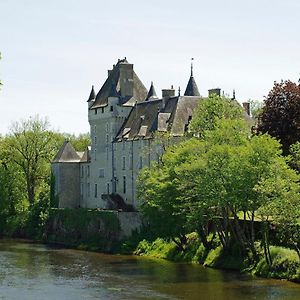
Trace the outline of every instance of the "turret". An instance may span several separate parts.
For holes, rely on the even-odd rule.
[[[145,100],[146,101],[156,99],[158,99],[153,83],[152,81],[151,84],[149,91]]]
[[[191,62],[191,74],[185,91],[184,96],[200,96],[200,94],[196,83],[193,76],[193,65]]]
[[[92,87],[88,100],[87,99],[88,104],[88,108],[90,108],[93,104],[95,100],[96,96],[94,89],[94,85],[92,85]]]

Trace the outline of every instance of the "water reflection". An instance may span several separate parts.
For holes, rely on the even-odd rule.
[[[196,265],[182,264],[176,264],[165,261],[129,256],[114,256],[32,244],[9,241],[0,241],[0,299],[121,299],[241,299],[245,300],[252,299],[285,299],[289,300],[300,299],[300,285],[285,282],[259,279],[231,272],[223,272],[211,269],[206,269]]]

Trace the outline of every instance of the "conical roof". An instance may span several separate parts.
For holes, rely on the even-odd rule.
[[[196,83],[194,79],[193,75],[192,73],[189,80],[185,91],[184,96],[200,96],[200,94]]]
[[[87,102],[89,102],[95,99],[96,97],[95,90],[94,92],[94,87],[92,84],[92,87],[89,98],[88,98]]]
[[[52,162],[54,163],[71,162],[79,162],[81,158],[80,157],[75,150],[70,142],[66,140],[60,149]]]
[[[148,94],[147,93],[146,101],[149,100],[154,99],[158,99],[153,83],[152,81],[151,84]]]

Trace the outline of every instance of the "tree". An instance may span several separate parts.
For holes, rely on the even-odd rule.
[[[243,119],[244,112],[242,108],[237,102],[227,98],[218,96],[217,95],[213,95],[208,98],[201,101],[194,114],[190,125],[190,129],[191,133],[200,137],[203,137],[204,132],[207,130],[212,130],[216,127],[216,122],[220,119]]]
[[[289,146],[300,140],[300,86],[288,80],[279,83],[275,82],[273,88],[269,93],[265,100],[265,104],[260,115],[257,130],[258,133],[268,133],[281,141],[283,152],[285,155],[289,153]]]
[[[33,204],[36,196],[36,193],[41,183],[48,180],[50,172],[50,162],[58,148],[57,139],[57,135],[47,129],[50,127],[48,121],[40,118],[37,116],[27,120],[23,120],[12,125],[10,133],[5,139],[5,143],[4,147],[5,151],[5,161],[10,164],[14,171],[16,172],[20,171],[26,183],[27,198],[30,204]]]

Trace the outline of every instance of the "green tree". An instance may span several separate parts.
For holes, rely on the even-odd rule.
[[[57,135],[50,131],[48,121],[40,118],[38,116],[25,120],[13,124],[9,135],[6,137],[4,146],[5,150],[5,161],[10,164],[13,168],[21,173],[25,181],[26,185],[27,198],[30,204],[33,204],[38,190],[41,183],[47,181],[50,173],[50,162],[54,156],[58,148],[57,139]]]
[[[244,112],[242,108],[237,102],[227,98],[218,96],[217,95],[213,95],[208,98],[201,101],[194,114],[190,126],[190,132],[202,138],[204,133],[207,130],[212,130],[216,127],[216,122],[220,119],[242,119],[244,115]]]
[[[279,83],[275,82],[274,86],[265,99],[265,104],[260,115],[257,130],[260,133],[268,133],[272,136],[280,140],[284,154],[288,154],[290,146],[300,140],[300,86],[288,80]]]

